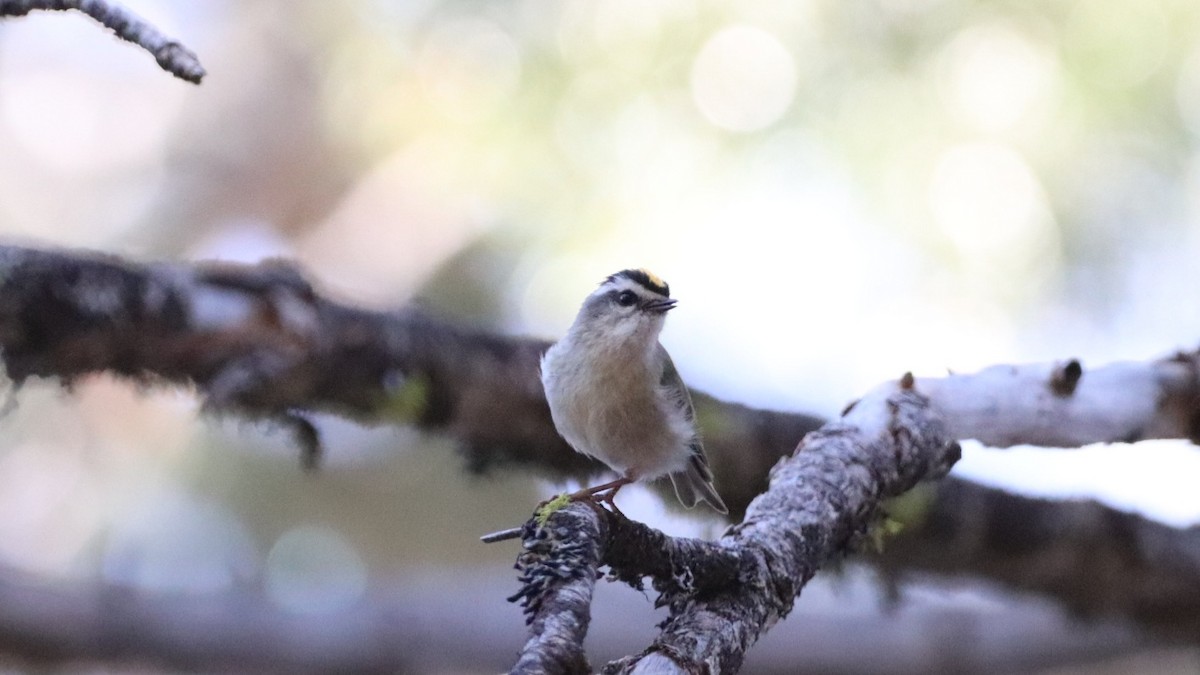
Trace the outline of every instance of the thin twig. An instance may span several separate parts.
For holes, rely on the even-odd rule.
[[[482,543],[495,543],[520,538],[522,534],[522,527],[515,527],[486,534],[480,537]]]
[[[116,36],[141,47],[153,55],[160,67],[177,77],[192,83],[199,84],[206,73],[195,54],[181,43],[165,36],[155,27],[118,4],[101,0],[0,0],[0,16],[22,16],[36,10],[54,11],[77,10],[89,16],[114,32]]]

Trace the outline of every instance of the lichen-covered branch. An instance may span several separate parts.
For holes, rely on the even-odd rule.
[[[535,371],[543,343],[472,333],[413,312],[374,312],[345,306],[321,297],[293,267],[275,260],[254,266],[215,264],[134,264],[110,257],[0,246],[0,355],[8,374],[18,385],[32,376],[56,377],[66,382],[88,373],[106,372],[143,381],[194,385],[210,410],[276,420],[294,426],[310,411],[327,411],[371,422],[393,421],[448,431],[476,450],[468,456],[474,468],[507,461],[542,463],[561,473],[583,475],[594,468],[566,447],[553,429]],[[298,439],[312,438],[311,428],[298,429]]]
[[[592,595],[600,562],[599,524],[578,510],[587,508],[580,505],[556,514],[552,522],[540,524],[533,518],[524,528],[523,549],[517,560],[521,589],[509,601],[521,601],[531,634],[511,672],[527,675],[537,675],[549,673],[584,674],[591,672],[583,651],[583,643],[590,620]]]
[[[1096,371],[1100,374],[1085,381],[1081,365],[994,368],[975,375],[917,381],[906,375],[898,392],[889,384],[848,408],[842,419],[808,435],[793,455],[773,469],[770,489],[750,504],[744,521],[713,545],[740,555],[741,574],[722,588],[670,598],[671,612],[660,635],[646,651],[609,664],[604,673],[737,672],[746,649],[791,608],[791,602],[823,562],[850,549],[856,535],[865,532],[887,497],[896,496],[922,478],[937,478],[957,457],[957,445],[945,439],[972,437],[1004,445],[1052,440],[1059,446],[1115,439],[1190,436],[1196,416],[1196,373],[1192,356],[1182,354],[1153,364],[1119,364]],[[1049,510],[1039,519],[1032,517],[1034,500],[1006,495],[1007,507],[981,510],[999,521],[965,528],[967,561],[991,577],[1058,595],[1064,583],[1069,607],[1111,615],[1117,607],[1160,630],[1159,635],[1195,640],[1198,595],[1190,590],[1200,576],[1200,557],[1195,531],[1179,531],[1090,503]],[[950,497],[926,515],[924,534],[906,536],[909,565],[942,571],[971,566],[961,559],[947,568],[945,550],[954,538],[932,545],[965,510]],[[998,532],[1007,527],[1006,546],[970,548],[978,535]],[[627,580],[658,573],[652,556],[642,570],[624,561],[619,578]],[[685,559],[680,565],[689,578],[704,578],[705,565],[690,569]],[[996,401],[1006,401],[1035,419],[1009,415]],[[1138,406],[1126,396],[1131,390],[1158,403]],[[1037,570],[1052,572],[1046,581],[1022,577]],[[1084,592],[1082,587],[1096,583],[1095,571],[1100,571],[1101,591]],[[1043,556],[1057,557],[1060,564],[1039,565]],[[1085,424],[1109,411],[1105,423]],[[607,548],[601,558],[607,563],[616,552]],[[772,557],[754,561],[759,552],[772,552]],[[1089,542],[1108,555],[1097,557]],[[1057,426],[1043,421],[1049,415],[1060,422]],[[878,413],[884,395],[887,415]],[[1014,559],[1028,564],[1004,565]],[[1122,415],[1108,406],[1122,406]]]
[[[756,560],[743,549],[725,548],[703,540],[669,537],[661,532],[586,502],[573,502],[543,518],[535,514],[522,528],[522,550],[516,562],[522,589],[508,600],[522,602],[531,632],[512,673],[591,673],[582,647],[590,616],[592,588],[599,568],[607,565],[610,577],[644,591],[643,579],[649,577],[659,595],[655,606],[670,605],[734,587]]]
[[[943,477],[961,453],[925,397],[902,381],[900,387],[883,388],[865,398],[840,420],[806,436],[791,457],[780,462],[772,471],[770,489],[750,504],[745,519],[719,541],[722,546],[745,548],[762,558],[754,573],[735,586],[708,597],[697,597],[678,605],[647,652],[664,655],[687,672],[736,673],[747,648],[790,611],[795,598],[823,564],[848,552],[876,521],[884,500],[903,493],[919,481]],[[611,664],[605,672],[639,672],[639,657]]]
[[[659,603],[670,605],[670,613],[658,638],[645,653],[610,664],[604,672],[635,672],[652,664],[655,672],[736,673],[748,648],[790,610],[797,594],[824,563],[849,551],[879,517],[884,500],[902,493],[921,480],[943,477],[960,455],[959,446],[947,437],[941,421],[930,412],[927,400],[911,388],[911,376],[889,391],[878,390],[840,420],[808,435],[792,456],[781,461],[771,472],[770,488],[750,504],[745,519],[717,542],[671,541],[633,527],[627,537],[603,537],[600,528],[569,527],[588,509],[576,507],[568,524],[551,517],[556,540],[575,548],[601,542],[601,561],[614,565],[616,577],[637,583],[642,575],[650,575],[661,592]],[[557,596],[557,590],[528,577],[523,597],[544,602]],[[532,524],[526,530],[524,557],[543,531]],[[636,546],[637,542],[654,542],[654,546]]]
[[[150,53],[164,70],[183,80],[198,84],[206,73],[197,56],[184,45],[163,35],[159,30],[117,3],[104,0],[0,0],[0,16],[22,16],[36,10],[76,10],[89,16],[114,32],[116,36],[141,47]]]

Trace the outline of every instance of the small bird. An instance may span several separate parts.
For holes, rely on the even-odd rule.
[[[576,451],[601,460],[621,476],[616,480],[571,494],[572,499],[598,498],[610,504],[618,490],[629,483],[669,476],[679,501],[689,509],[702,500],[721,513],[729,512],[711,483],[713,479],[695,423],[692,399],[667,351],[658,341],[668,311],[677,306],[665,282],[645,269],[627,269],[608,276],[583,304],[567,334],[547,351],[541,361],[541,377],[556,429]]]

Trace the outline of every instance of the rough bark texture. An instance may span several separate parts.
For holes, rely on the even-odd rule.
[[[591,600],[600,561],[599,523],[572,510],[559,514],[555,521],[541,526],[533,519],[525,527],[522,551],[517,560],[521,590],[508,600],[522,602],[531,634],[511,672],[526,675],[554,673],[583,674],[591,672],[584,654],[583,645],[591,615]]]
[[[753,577],[710,598],[694,597],[675,610],[648,651],[661,653],[683,667],[684,672],[736,673],[747,648],[777,621],[789,613],[796,596],[823,563],[850,551],[854,543],[877,521],[883,501],[904,492],[921,480],[942,478],[961,455],[958,446],[946,433],[942,421],[930,412],[927,400],[914,390],[902,388],[892,392],[879,392],[865,399],[838,422],[831,423],[803,440],[792,457],[780,462],[772,472],[770,489],[750,504],[745,519],[720,540],[721,545],[745,548],[762,557]],[[612,664],[605,672],[636,672],[636,660]]]
[[[850,549],[854,535],[863,533],[887,497],[898,495],[921,479],[942,476],[957,457],[948,438],[979,438],[1002,446],[1029,442],[1063,445],[1147,438],[1192,437],[1196,419],[1197,381],[1193,355],[1182,355],[1150,364],[1118,364],[1095,371],[1088,380],[1077,361],[1063,366],[996,367],[976,375],[921,381],[905,375],[898,393],[889,385],[851,406],[841,420],[806,436],[794,457],[781,461],[772,474],[771,488],[750,504],[745,519],[718,542],[752,558],[760,551],[771,554],[745,568],[738,581],[710,596],[697,592],[670,599],[671,613],[656,641],[645,652],[607,665],[605,673],[736,673],[746,649],[790,609],[793,599],[825,560]],[[1064,594],[1075,610],[1109,614],[1116,604],[1133,611],[1134,616],[1173,638],[1195,640],[1197,553],[1194,530],[1184,532],[1090,505],[1073,505],[1044,519],[1034,519],[1033,500],[1015,498],[1005,507],[982,510],[1000,520],[966,530],[1001,546],[968,557],[987,575],[1030,588]],[[921,545],[948,533],[946,513],[932,511]],[[944,566],[943,545],[922,558],[928,568],[941,571],[964,565]],[[1029,565],[1008,565],[1025,544],[1037,551]],[[880,425],[876,409],[886,393],[887,425]],[[1102,574],[1081,580],[1071,570],[1092,569]],[[1039,581],[1034,571],[1048,571],[1049,581]],[[637,576],[626,565],[621,578]],[[1109,585],[1122,585],[1122,593],[1111,592]],[[1062,562],[1047,566],[1039,557]],[[688,573],[703,579],[703,568]],[[924,386],[930,397],[913,393]],[[1112,555],[1096,556],[1095,547]]]
[[[165,36],[151,25],[119,5],[101,0],[0,0],[0,16],[22,16],[36,10],[77,10],[91,17],[114,32],[116,36],[141,47],[153,55],[161,68],[181,79],[198,84],[206,73],[195,54],[182,44]]]
[[[750,504],[745,519],[715,543],[669,539],[630,524],[623,525],[625,536],[611,537],[590,508],[578,504],[552,515],[547,524],[557,541],[572,548],[600,545],[602,562],[615,565],[614,574],[640,588],[640,576],[650,575],[660,592],[659,603],[671,608],[660,635],[644,653],[607,665],[605,673],[645,672],[734,673],[739,669],[747,649],[791,609],[796,596],[824,563],[851,550],[879,517],[884,501],[909,489],[920,480],[942,478],[961,454],[957,445],[947,437],[941,420],[930,414],[926,398],[909,388],[911,377],[897,389],[875,392],[842,419],[808,435],[796,450],[772,470],[769,489]],[[522,595],[530,605],[578,601],[576,596],[564,596],[564,589],[535,577],[526,577]],[[533,521],[526,528],[524,559],[545,536]],[[546,628],[532,625],[534,639]],[[552,551],[542,555],[554,561]]]

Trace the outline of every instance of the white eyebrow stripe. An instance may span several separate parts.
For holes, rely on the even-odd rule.
[[[629,279],[623,278],[619,278],[615,280],[609,281],[602,285],[610,290],[616,290],[620,291],[627,290],[631,290],[640,294],[645,292],[645,289],[639,284]]]

